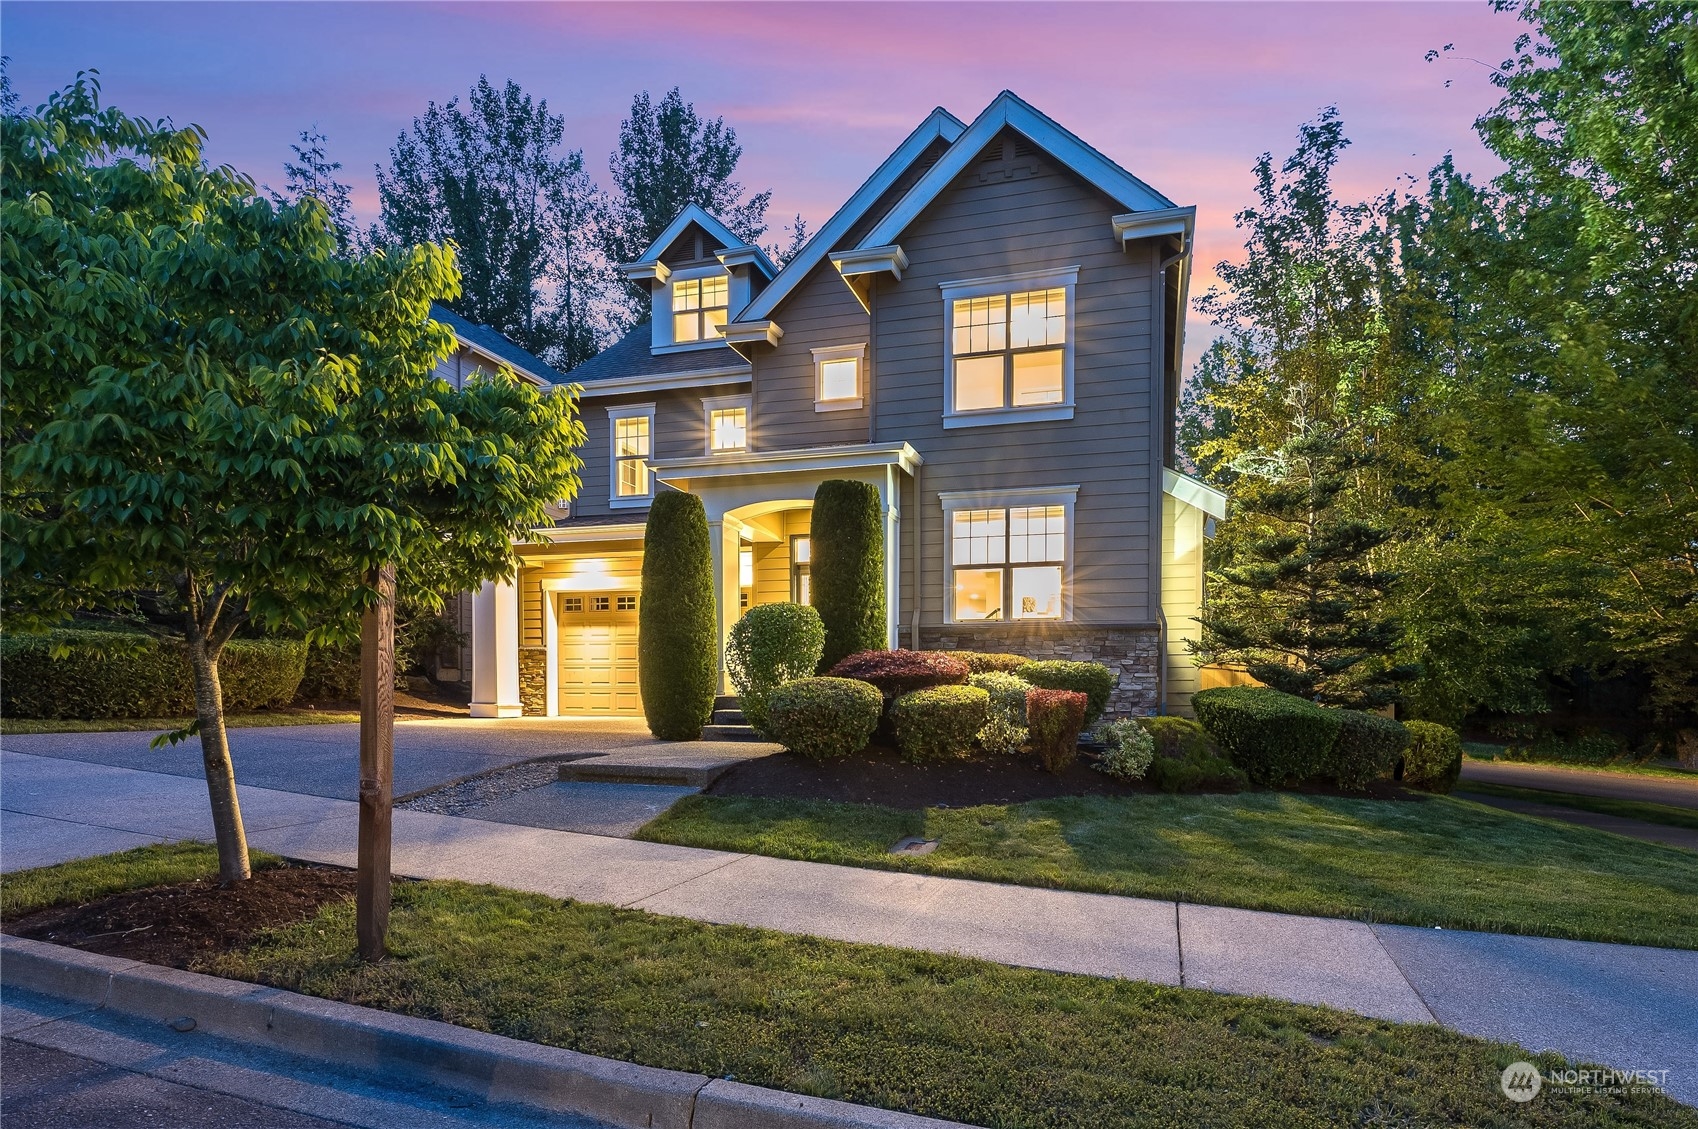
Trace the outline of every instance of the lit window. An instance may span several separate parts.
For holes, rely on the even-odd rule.
[[[754,584],[754,553],[752,547],[744,546],[739,549],[739,588],[752,588]]]
[[[728,278],[723,275],[672,282],[673,340],[679,344],[714,339],[722,336],[727,319],[728,293]]]
[[[614,476],[616,496],[622,498],[645,497],[651,493],[651,479],[648,462],[652,452],[652,417],[646,414],[617,418],[613,421],[614,433]]]
[[[804,604],[811,604],[811,538],[807,536],[793,536],[790,541],[791,553],[791,593],[793,602]]]
[[[747,449],[748,409],[742,406],[723,408],[709,410],[708,425],[710,448],[714,451],[738,451]]]
[[[965,412],[1055,404],[1063,402],[1067,291],[1062,287],[953,300],[951,350],[954,362],[954,411]]]
[[[859,408],[862,404],[862,371],[866,348],[864,344],[813,349],[816,368],[816,410],[827,411],[850,408]]]
[[[1066,506],[1046,505],[1004,508],[956,510],[951,515],[952,617],[956,622],[1061,619],[1063,614],[1063,575],[1066,553]]]

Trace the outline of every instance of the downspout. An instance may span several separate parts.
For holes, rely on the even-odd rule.
[[[1158,716],[1166,716],[1168,708],[1167,669],[1169,653],[1169,627],[1162,598],[1160,573],[1154,577],[1156,594],[1155,609],[1158,628],[1157,700],[1156,711]],[[1162,432],[1160,436],[1160,457],[1164,460],[1169,441],[1168,430],[1173,424],[1167,417],[1166,381],[1170,363],[1171,352],[1164,343],[1161,365],[1164,376],[1162,391]],[[1167,301],[1167,270],[1190,255],[1189,240],[1183,243],[1181,250],[1159,263],[1158,274],[1161,299],[1165,307]],[[1161,523],[1163,544],[1162,563],[1166,560],[1165,529],[1165,493],[1157,479],[1157,491],[1162,513]]]

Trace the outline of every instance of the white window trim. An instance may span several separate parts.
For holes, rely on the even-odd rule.
[[[704,432],[704,454],[709,457],[723,457],[745,454],[749,451],[752,438],[752,398],[750,394],[743,394],[718,397],[702,397]],[[745,412],[745,443],[744,447],[716,449],[712,445],[712,414],[717,410],[732,409],[742,407]]]
[[[671,272],[665,285],[655,288],[651,317],[653,324],[651,339],[651,354],[665,354],[725,347],[725,339],[721,337],[679,343],[673,339],[672,306],[673,283],[717,276],[726,276],[729,296],[730,272],[722,266],[716,263],[709,265],[684,269]],[[728,324],[733,313],[728,304],[727,317]]]
[[[609,446],[608,453],[609,479],[609,505],[611,509],[631,509],[648,507],[652,502],[656,479],[653,466],[656,457],[657,439],[655,424],[655,404],[647,403],[608,407]],[[648,457],[649,469],[649,490],[648,494],[623,496],[618,494],[618,465],[616,432],[618,420],[646,416],[649,421],[650,453]]]
[[[862,408],[865,401],[866,361],[867,347],[866,342],[856,344],[812,349],[815,373],[815,412],[854,410]],[[856,396],[828,400],[823,397],[823,366],[825,362],[852,359],[856,361]]]
[[[943,574],[943,608],[946,624],[991,628],[1073,621],[1074,572],[1075,504],[1079,487],[1074,485],[996,490],[939,492],[938,496],[943,510],[944,569]],[[1064,558],[1062,564],[1062,605],[1060,620],[1018,619],[957,621],[954,616],[953,514],[958,510],[1001,509],[1037,506],[1060,506],[1064,508],[1065,531]],[[1001,568],[1015,567],[1011,562],[1005,562]]]
[[[943,367],[945,378],[943,425],[946,429],[1014,423],[1071,420],[1075,410],[1074,363],[1078,323],[1075,296],[1079,266],[1055,270],[1022,272],[1007,275],[940,282],[944,310]],[[1063,346],[1063,397],[1061,403],[959,412],[955,410],[955,370],[953,346],[953,313],[955,301],[993,295],[1056,288],[1065,289],[1066,339]]]

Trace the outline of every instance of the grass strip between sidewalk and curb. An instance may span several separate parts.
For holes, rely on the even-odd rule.
[[[0,718],[0,735],[25,735],[69,733],[126,732],[171,732],[185,727],[192,719],[145,718],[65,719]],[[288,727],[314,725],[357,723],[361,718],[357,712],[335,711],[288,710],[284,711],[230,714],[225,717],[226,728]]]
[[[1078,797],[974,808],[909,810],[826,801],[705,795],[687,797],[636,833],[638,839],[732,852],[1042,887],[1379,922],[1698,950],[1698,868],[1693,853],[1439,795],[1412,803],[1256,791],[1237,795]],[[893,855],[891,845],[908,836],[939,841],[929,855]]]
[[[1551,1093],[1528,1105],[1511,1105],[1498,1089],[1501,1071],[1518,1058],[1562,1070],[1563,1058],[1464,1036],[1435,1025],[1401,1025],[1323,1008],[1140,983],[1013,968],[977,960],[694,922],[457,882],[419,881],[396,886],[389,959],[373,965],[355,960],[352,904],[327,903],[311,919],[270,931],[240,950],[197,961],[194,970],[647,1065],[1005,1129],[1054,1126],[1161,1127],[1183,1124],[1291,1129],[1361,1123],[1567,1127],[1698,1127],[1698,1114],[1661,1096]],[[157,848],[86,862],[74,880],[38,872],[10,877],[37,894],[146,883],[160,874]],[[202,846],[202,877],[213,870],[214,854]],[[189,848],[173,848],[172,865],[187,864]],[[90,866],[109,871],[95,882]]]
[[[1476,781],[1464,781],[1458,785],[1458,792],[1506,798],[1615,816],[1665,826],[1698,830],[1698,809],[1684,808],[1647,802]]]

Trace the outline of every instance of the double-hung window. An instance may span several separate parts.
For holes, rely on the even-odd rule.
[[[723,336],[728,310],[728,277],[722,274],[700,278],[676,280],[671,283],[672,295],[673,341],[678,344],[712,340]]]
[[[945,284],[947,374],[946,427],[1032,419],[1070,419],[1073,405],[1073,294],[1076,269],[1065,271]]]
[[[956,623],[1070,619],[1071,615],[1070,584],[1071,561],[1070,532],[1075,487],[1060,490],[1018,491],[1002,495],[979,493],[944,495],[950,571],[949,619]]]
[[[653,494],[653,479],[649,464],[653,457],[654,423],[654,406],[649,404],[610,408],[610,505],[617,509],[647,505]]]
[[[750,396],[742,395],[725,397],[703,398],[707,439],[707,453],[712,454],[741,453],[749,449]]]

